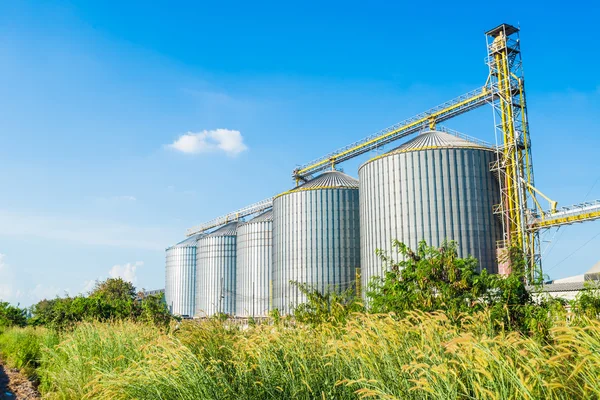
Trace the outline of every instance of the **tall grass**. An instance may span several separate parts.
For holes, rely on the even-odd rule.
[[[0,335],[0,355],[5,363],[11,367],[16,368],[21,370],[31,377],[35,378],[36,369],[40,366],[41,360],[42,349],[52,347],[59,342],[58,336],[54,332],[44,328],[38,328],[29,327],[25,328],[9,328]]]
[[[104,323],[97,322],[93,323],[83,323],[77,326],[72,332],[64,334],[60,343],[55,346],[45,347],[41,360],[41,366],[38,371],[41,381],[40,390],[45,393],[47,398],[68,399],[95,398],[97,389],[106,376],[118,376],[129,369],[136,369],[138,363],[151,353],[150,349],[154,346],[157,341],[166,339],[158,328],[131,322],[124,322]]]
[[[243,330],[218,321],[188,322],[168,335],[151,326],[129,322],[114,324],[89,323],[78,326],[73,332],[64,334],[59,345],[43,345],[39,374],[42,380],[42,390],[48,398],[75,399],[86,398],[135,399],[339,399],[373,398],[386,399],[558,399],[599,398],[600,391],[600,321],[579,319],[575,325],[557,321],[544,341],[512,332],[493,334],[486,313],[465,317],[461,326],[451,323],[442,313],[428,314],[415,312],[400,320],[391,315],[374,315],[356,314],[343,326],[325,324],[314,327],[297,324],[260,325]]]

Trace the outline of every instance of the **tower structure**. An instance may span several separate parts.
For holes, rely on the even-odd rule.
[[[531,220],[541,212],[541,208],[536,198],[532,163],[531,144],[529,134],[519,34],[519,29],[506,23],[486,32],[487,44],[487,57],[486,62],[489,67],[489,75],[487,85],[494,94],[494,99],[491,103],[493,110],[497,149],[497,159],[492,165],[492,170],[498,174],[502,201],[493,209],[501,218],[503,229],[503,238],[498,247],[500,264],[510,268],[508,264],[508,253],[511,248],[522,248],[527,261],[527,279],[532,281],[541,275],[541,265],[538,230],[530,229]]]

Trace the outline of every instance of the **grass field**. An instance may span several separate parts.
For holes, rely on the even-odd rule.
[[[27,369],[41,381],[40,390],[47,399],[107,398],[116,399],[349,399],[364,398],[397,399],[553,399],[598,398],[600,390],[600,321],[582,319],[570,324],[557,320],[545,342],[515,332],[492,334],[486,314],[464,318],[461,327],[450,323],[443,314],[414,313],[400,320],[388,315],[354,315],[344,327],[325,324],[316,327],[290,323],[267,324],[241,329],[220,321],[185,322],[167,334],[150,325],[130,322],[104,323],[82,323],[73,330],[58,336],[47,329],[19,328],[9,329],[0,336],[0,351],[7,362]]]

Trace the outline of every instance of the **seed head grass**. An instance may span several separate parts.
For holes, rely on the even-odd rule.
[[[167,334],[150,325],[132,322],[106,323],[83,323],[70,332],[63,333],[59,341],[31,329],[12,330],[1,336],[2,351],[7,352],[8,337],[38,336],[38,372],[44,397],[51,399],[347,399],[557,399],[598,398],[600,385],[600,321],[580,318],[575,322],[557,320],[544,341],[520,333],[492,331],[486,313],[465,317],[459,326],[441,313],[411,312],[403,319],[391,314],[355,314],[343,325],[326,323],[316,326],[285,323],[261,324],[242,329],[226,321],[183,322]]]

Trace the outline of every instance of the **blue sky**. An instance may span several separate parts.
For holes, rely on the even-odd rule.
[[[175,5],[171,2],[54,2],[4,1],[0,8],[0,297],[26,306],[44,297],[84,292],[94,280],[120,275],[147,289],[164,287],[164,248],[184,238],[186,228],[290,188],[292,168],[484,84],[486,76],[484,31],[504,22],[520,24],[537,186],[564,206],[600,197],[600,170],[596,161],[600,141],[600,84],[595,26],[599,12],[552,2],[524,2],[512,11],[496,14],[488,2],[426,4],[393,2],[191,2]],[[544,262],[547,273],[556,278],[582,273],[600,259],[600,221],[561,229],[555,236]],[[492,110],[485,108],[448,122],[447,126],[484,140],[493,141]],[[363,158],[342,165],[354,177]],[[187,141],[176,141],[190,132]]]

